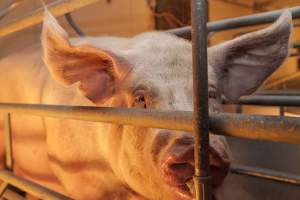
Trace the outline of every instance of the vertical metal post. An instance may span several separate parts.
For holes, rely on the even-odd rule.
[[[5,158],[6,169],[13,171],[12,170],[13,163],[12,156],[12,143],[11,126],[11,115],[10,113],[6,113],[4,117],[4,128],[5,144],[6,160]]]
[[[285,107],[284,106],[280,106],[279,109],[279,114],[280,116],[284,116],[285,114]]]
[[[243,113],[243,109],[242,104],[237,104],[236,107],[236,113],[240,113],[239,114]]]
[[[193,101],[194,105],[193,124],[195,143],[194,155],[195,161],[195,170],[194,181],[197,200],[211,200],[211,194],[210,172],[209,159],[209,131],[208,100],[208,89],[207,54],[207,20],[208,4],[207,0],[191,0],[192,33],[193,55]]]
[[[4,135],[5,153],[6,153],[5,158],[5,166],[7,170],[11,170],[12,172],[12,167],[13,163],[12,158],[12,144],[11,125],[11,120],[10,113],[6,113],[4,117]],[[0,187],[0,198],[2,198],[5,192],[9,185],[4,179]]]

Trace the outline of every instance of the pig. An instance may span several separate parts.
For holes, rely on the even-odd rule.
[[[93,37],[71,38],[50,13],[45,11],[41,41],[41,45],[33,46],[2,59],[0,63],[1,70],[0,79],[0,102],[93,106],[98,107],[119,107],[155,110],[177,110],[192,111],[192,46],[190,42],[165,32],[153,32],[143,33],[131,38],[109,37]],[[194,143],[193,134],[187,132],[104,123],[87,122],[65,119],[45,118],[21,115],[12,115],[13,152],[14,164],[13,170],[15,174],[23,177],[75,199],[89,200],[106,199],[190,200],[194,199],[192,178],[194,173],[194,160],[193,153]],[[290,11],[285,11],[275,23],[266,28],[208,48],[208,82],[209,112],[221,112],[221,95],[232,101],[237,101],[240,96],[251,94],[263,83],[265,79],[277,69],[287,57],[292,24]],[[223,183],[230,166],[230,151],[224,138],[210,133],[210,163],[212,175],[213,200],[221,200]],[[1,148],[2,162],[4,152]]]

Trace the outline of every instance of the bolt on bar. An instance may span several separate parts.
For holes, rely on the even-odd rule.
[[[42,22],[43,18],[44,9],[42,8],[41,8],[26,16],[13,22],[6,24],[0,27],[0,37],[3,36],[16,32],[34,25],[38,24]],[[59,16],[73,11],[89,5],[98,1],[100,0],[66,0],[65,2],[61,3],[61,1],[56,1],[47,5],[49,9],[54,16]]]
[[[194,182],[195,191],[197,200],[211,200],[211,191],[209,157],[209,126],[208,103],[208,85],[207,62],[207,28],[206,26],[207,22],[208,4],[207,0],[192,0],[191,3],[192,35],[193,69],[193,103],[194,107],[193,118],[193,127],[195,143],[194,148],[195,169]]]
[[[222,20],[207,23],[207,32],[214,32],[238,28],[249,26],[264,24],[273,22],[279,17],[283,10],[278,10],[274,11],[266,12],[263,13],[252,15],[233,18]],[[191,30],[191,26],[186,26],[188,27],[185,27],[173,29],[168,30],[167,32],[174,34],[178,36],[183,37],[190,38]],[[293,7],[289,9],[292,13],[293,18],[299,18],[300,16],[300,6],[296,6],[298,7]]]
[[[230,169],[231,173],[237,174],[250,176],[274,181],[286,183],[295,185],[300,186],[300,176],[298,175],[280,172],[274,170],[259,168],[241,165],[237,164],[233,164]]]

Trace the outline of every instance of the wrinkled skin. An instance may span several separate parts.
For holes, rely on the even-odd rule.
[[[96,106],[125,107],[131,108],[192,111],[192,51],[190,42],[162,32],[145,33],[131,38],[119,38],[109,37],[69,39],[67,34],[46,10],[43,29],[42,42],[44,65],[41,60],[40,47],[34,47],[2,60],[0,64],[2,73],[0,79],[0,102],[12,102]],[[15,173],[77,199],[114,199],[191,200],[192,196],[188,186],[192,188],[191,179],[194,173],[193,148],[193,137],[191,133],[129,126],[35,117],[13,115],[14,167]],[[275,24],[263,30],[248,34],[208,49],[209,67],[209,112],[217,112],[221,111],[220,100],[222,94],[233,102],[243,95],[247,95],[255,91],[269,75],[279,67],[288,54],[288,45],[291,29],[291,16],[287,10]],[[213,181],[214,199],[222,199],[221,187],[229,168],[229,150],[223,137],[211,134],[210,145],[210,159]]]

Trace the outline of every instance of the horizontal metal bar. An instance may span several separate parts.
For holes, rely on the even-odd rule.
[[[20,19],[14,20],[16,21],[1,26],[0,29],[0,37],[3,36],[16,32],[34,25],[38,24],[42,22],[43,18],[44,9],[42,8]],[[57,1],[47,5],[47,6],[51,13],[55,16],[59,16],[76,10],[89,5],[98,1],[100,0],[67,0],[62,3],[57,3]]]
[[[295,185],[300,186],[300,176],[298,175],[281,172],[276,171],[274,170],[259,168],[242,165],[236,164],[232,164],[231,168],[231,172],[235,174],[245,175],[269,180],[274,181],[286,183]]]
[[[273,22],[274,21],[279,17],[283,10],[275,10],[277,11],[273,11],[256,14],[252,15],[233,18],[222,20],[210,22],[207,25],[207,31],[210,32],[214,32],[232,29],[244,27],[249,26],[264,24]],[[185,27],[167,30],[167,32],[174,34],[181,37],[190,38],[191,32],[191,28],[192,27],[189,26]],[[300,17],[300,6],[299,6],[288,9],[292,12],[292,14],[294,19]]]
[[[267,95],[282,96],[300,96],[300,90],[267,90],[263,91],[259,91],[254,94],[255,95]]]
[[[238,102],[239,104],[248,105],[255,105],[274,106],[300,106],[300,96],[287,96],[269,95],[253,95],[249,96],[246,96],[241,98]]]
[[[49,189],[43,187],[37,184],[27,180],[21,177],[19,177],[8,171],[4,170],[5,171],[0,171],[0,180],[4,180],[11,185],[12,185],[37,197],[42,199],[53,200],[69,200],[72,199],[61,194],[55,192]]]
[[[300,48],[300,42],[297,42],[293,43],[292,47],[295,48]]]
[[[192,119],[192,112],[188,111],[163,111],[138,109],[99,107],[68,106],[50,105],[18,104],[0,103],[0,111],[16,114],[35,115],[40,116],[88,121],[112,123],[140,126],[174,130],[179,130],[193,132]],[[211,131],[215,134],[230,136],[248,139],[265,140],[300,144],[300,119],[296,117],[264,116],[227,113],[211,113],[209,122]]]

